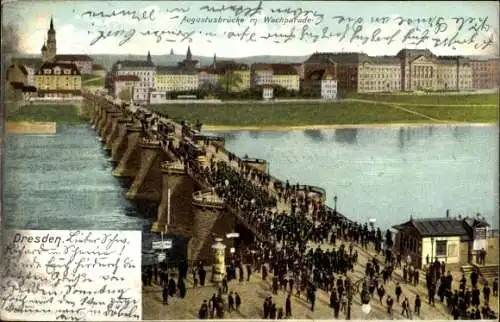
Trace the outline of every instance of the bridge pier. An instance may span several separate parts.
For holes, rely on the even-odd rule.
[[[160,148],[160,143],[159,141],[146,138],[141,138],[139,142],[139,160],[140,160],[134,180],[126,195],[127,198],[133,200],[144,200],[156,202],[160,202],[162,198],[161,192],[162,182],[162,173],[160,167],[162,161],[163,153]]]
[[[127,148],[127,124],[131,124],[132,120],[130,119],[124,119],[122,118],[117,120],[117,125],[115,135],[112,136],[110,144],[111,148],[111,157],[114,162],[119,162],[123,156],[123,155]]]
[[[96,126],[96,131],[98,135],[98,136],[102,138],[102,135],[108,119],[108,112],[107,112],[105,107],[101,107],[100,110],[100,117],[99,121]]]
[[[112,146],[112,141],[117,134],[119,125],[118,122],[119,118],[123,117],[122,113],[120,112],[116,112],[111,114],[111,126],[108,132],[107,133],[105,132],[103,138],[104,136],[104,142],[106,146],[107,149],[111,150]]]
[[[221,199],[210,190],[201,190],[193,194],[192,202],[193,208],[194,220],[192,237],[188,246],[188,260],[201,260],[210,261],[212,257],[211,247],[214,241],[215,236],[224,238],[226,234],[233,231],[236,226],[236,217],[230,214],[225,211],[225,202]]]
[[[119,161],[117,166],[113,172],[113,175],[120,177],[135,177],[139,168],[140,164],[140,150],[139,143],[140,137],[142,130],[142,126],[135,124],[127,124],[126,127],[127,128],[126,149],[123,154],[122,158]]]
[[[168,234],[190,236],[192,232],[193,221],[192,200],[192,195],[195,189],[195,183],[185,172],[184,165],[178,161],[172,162],[166,161],[161,163],[160,167],[162,171],[163,175],[162,195],[160,204],[158,208],[158,214],[156,222],[152,225],[152,232],[165,232],[165,226],[168,222],[169,211],[170,213],[170,222],[167,228]]]

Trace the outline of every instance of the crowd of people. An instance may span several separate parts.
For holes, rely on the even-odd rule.
[[[271,284],[273,296],[282,290],[286,293],[285,310],[270,296],[263,302],[263,317],[272,319],[292,317],[291,297],[294,293],[299,298],[304,294],[313,312],[316,300],[316,292],[318,288],[330,294],[330,306],[336,319],[342,313],[349,320],[353,297],[359,293],[362,304],[371,298],[386,304],[388,314],[392,316],[395,304],[400,305],[402,315],[409,318],[414,314],[420,315],[422,300],[418,294],[414,299],[412,310],[409,295],[403,294],[401,284],[395,283],[394,293],[387,291],[385,285],[391,281],[395,268],[402,269],[403,282],[410,287],[419,285],[419,269],[413,266],[410,261],[403,262],[400,254],[393,254],[389,249],[393,239],[387,232],[384,240],[381,230],[371,225],[358,223],[348,220],[333,209],[325,207],[321,198],[300,186],[276,181],[264,172],[252,168],[232,154],[228,155],[230,163],[209,159],[207,165],[201,164],[197,158],[205,152],[194,144],[182,141],[176,147],[171,141],[165,143],[177,157],[197,179],[213,189],[218,196],[224,199],[228,206],[240,212],[245,220],[262,237],[247,249],[249,257],[237,257],[231,262],[219,292],[203,302],[199,310],[199,319],[224,317],[226,303],[228,311],[239,310],[241,303],[240,295],[229,290],[228,283],[231,279],[236,279],[236,269],[242,281],[246,265],[247,280],[255,270],[260,271],[263,281],[272,273]],[[446,298],[446,304],[454,318],[490,318],[495,316],[489,307],[489,285],[483,287],[484,306],[480,308],[479,287],[471,274],[471,291],[462,282],[457,290],[449,273],[444,275],[444,265],[437,261],[427,266],[425,271],[429,305],[433,305],[436,293],[442,303]],[[366,265],[364,278],[352,282],[347,273],[354,270],[359,254],[355,245],[367,249],[373,249],[378,254],[382,253],[386,256],[383,264],[374,258]],[[164,284],[164,300],[176,292],[172,278]],[[199,270],[192,275],[196,285],[202,278]],[[279,203],[288,203],[289,209],[277,211]],[[322,250],[318,244],[331,244],[330,250]],[[494,280],[493,295],[498,294],[498,281]],[[176,285],[182,285],[180,278]],[[337,241],[342,241],[337,248]]]

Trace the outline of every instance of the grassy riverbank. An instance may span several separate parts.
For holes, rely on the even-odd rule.
[[[297,126],[320,125],[403,123],[461,122],[492,123],[498,121],[498,108],[494,106],[469,107],[459,106],[455,107],[439,106],[407,106],[400,104],[404,109],[381,103],[368,103],[343,101],[332,103],[303,103],[299,102],[287,103],[261,104],[256,103],[240,104],[171,104],[160,106],[151,106],[154,110],[163,112],[176,119],[185,119],[191,121],[198,120],[207,125],[238,126]]]
[[[352,93],[346,95],[346,98],[351,98],[369,100],[383,102],[403,103],[423,105],[498,105],[499,101],[498,93],[465,94],[449,94],[445,95],[427,94],[422,95],[416,94],[385,94],[381,93],[367,94]]]
[[[88,116],[82,115],[78,106],[72,105],[26,105],[15,110],[7,114],[7,122],[54,122],[58,123],[71,124],[87,122],[89,120]]]

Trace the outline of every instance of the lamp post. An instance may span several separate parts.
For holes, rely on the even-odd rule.
[[[336,213],[337,209],[337,199],[338,199],[336,195],[334,197],[334,210]]]

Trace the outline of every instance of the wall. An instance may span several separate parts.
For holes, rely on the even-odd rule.
[[[422,243],[422,263],[426,263],[426,259],[427,253],[431,259],[436,257],[436,241],[447,240],[447,256],[437,257],[437,260],[444,261],[448,264],[460,263],[460,254],[461,250],[460,237],[456,236],[451,237],[445,237],[423,238]],[[454,254],[449,254],[453,247],[455,248]]]

